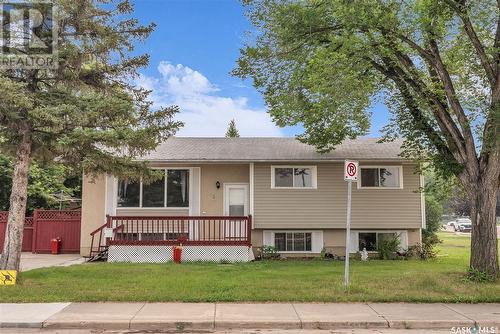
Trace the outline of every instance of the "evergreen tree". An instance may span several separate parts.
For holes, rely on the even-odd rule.
[[[163,108],[155,111],[150,110],[151,103],[147,99],[149,92],[133,86],[130,82],[140,68],[148,64],[148,55],[131,55],[135,42],[145,40],[154,28],[153,24],[144,26],[132,17],[133,7],[127,0],[93,1],[55,0],[57,21],[42,22],[42,25],[54,24],[58,30],[57,46],[58,52],[57,69],[17,69],[0,71],[0,151],[13,158],[13,171],[8,220],[0,264],[0,269],[19,269],[19,264],[27,197],[29,168],[32,162],[49,163],[56,161],[81,170],[88,175],[96,175],[100,173],[112,173],[120,177],[152,179],[159,176],[147,169],[147,164],[134,161],[136,157],[151,150],[174,133],[181,124],[172,120],[176,107]],[[32,8],[37,8],[38,4],[34,3]],[[49,16],[43,20],[52,20]]]
[[[231,138],[240,137],[239,132],[236,127],[235,121],[233,118],[229,123],[227,131],[225,135],[227,138]]]

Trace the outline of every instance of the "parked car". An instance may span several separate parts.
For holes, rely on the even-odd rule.
[[[471,232],[472,226],[472,224],[470,223],[463,223],[459,225],[459,231],[462,232]]]
[[[471,230],[472,223],[470,219],[468,218],[458,218],[454,226],[455,231],[466,232],[470,232]]]
[[[457,221],[449,221],[446,225],[449,227],[453,228],[453,230],[456,230],[455,227],[457,223],[455,222]]]

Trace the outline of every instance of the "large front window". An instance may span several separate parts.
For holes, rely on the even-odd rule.
[[[141,182],[133,182],[126,180],[119,180],[118,185],[118,190],[117,207],[142,207],[146,208],[159,207],[189,207],[189,169],[165,169],[165,176],[158,180],[148,184]]]
[[[277,166],[272,167],[272,175],[273,179],[272,186],[274,188],[316,188],[316,171],[315,167],[299,167]]]
[[[280,233],[275,233],[274,235],[275,247],[277,251],[286,251],[290,252],[305,251],[311,251],[312,247],[312,238],[310,232],[284,232]]]
[[[400,188],[401,167],[396,166],[394,167],[361,167],[361,188]]]

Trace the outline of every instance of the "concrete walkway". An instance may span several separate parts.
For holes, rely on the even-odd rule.
[[[146,331],[165,330],[215,330],[238,329],[354,329],[358,328],[383,329],[391,328],[400,329],[445,329],[450,330],[454,327],[474,328],[472,327],[493,328],[498,332],[500,325],[500,304],[417,304],[395,303],[333,303],[327,304],[297,303],[234,304],[230,303],[53,303],[49,304],[0,304],[0,327],[7,328],[89,329],[124,330],[142,330]]]
[[[66,266],[83,263],[86,260],[78,254],[60,254],[56,255],[48,254],[35,254],[28,252],[23,252],[21,255],[20,271],[25,271],[40,268],[56,266]]]

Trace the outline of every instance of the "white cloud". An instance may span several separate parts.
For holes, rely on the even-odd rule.
[[[158,67],[160,77],[153,77],[142,75],[136,80],[136,84],[152,91],[150,98],[153,103],[153,107],[157,108],[161,106],[176,105],[180,106],[180,112],[176,118],[184,122],[184,127],[176,134],[180,136],[211,136],[220,137],[225,135],[229,121],[234,118],[241,136],[283,136],[282,132],[272,121],[264,109],[256,109],[249,106],[247,99],[243,97],[235,98],[221,96],[217,94],[220,90],[201,73],[181,64],[174,65],[167,61],[161,61]]]

